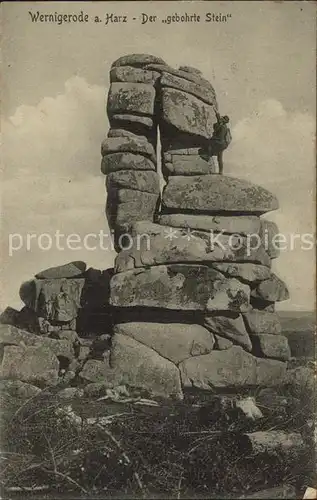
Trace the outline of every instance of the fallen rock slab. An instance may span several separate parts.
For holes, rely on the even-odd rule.
[[[182,381],[184,388],[194,388],[212,391],[215,388],[239,388],[249,386],[270,386],[279,385],[286,372],[286,364],[280,361],[258,358],[248,353],[239,346],[234,346],[228,349],[220,351],[214,350],[209,354],[188,359],[180,363],[179,367],[181,372]]]
[[[114,334],[118,334],[125,335],[156,351],[161,356],[171,361],[176,364],[192,356],[206,354],[212,351],[215,341],[212,333],[202,326],[194,324],[166,323],[133,322],[118,324],[114,327]]]
[[[122,307],[132,307],[136,306],[153,307],[181,310],[202,310],[206,311],[221,310],[246,311],[249,307],[249,287],[234,279],[226,279],[218,272],[205,266],[180,264],[171,264],[150,267],[146,269],[142,268],[120,273],[113,276],[110,284],[111,290],[110,302],[113,306]]]
[[[36,346],[15,346],[11,345],[4,347],[4,351],[3,358],[0,370],[0,378],[5,379],[18,380],[41,387],[48,386],[54,386],[58,382],[59,362],[57,358],[50,348],[42,345]]]
[[[38,279],[51,279],[68,278],[72,278],[81,277],[86,270],[86,263],[82,261],[74,261],[66,264],[49,268],[38,273],[34,276]]]
[[[162,206],[166,209],[191,210],[198,212],[238,212],[242,215],[247,215],[252,214],[257,215],[274,210],[278,209],[278,200],[274,195],[262,187],[241,179],[217,174],[212,175],[196,176],[189,177],[185,176],[171,176],[166,186],[163,191]]]

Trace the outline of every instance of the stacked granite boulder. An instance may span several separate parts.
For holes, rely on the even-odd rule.
[[[108,175],[107,184],[111,207],[108,213],[109,225],[119,231],[128,229],[131,239],[129,245],[118,253],[115,264],[115,273],[110,282],[110,302],[114,307],[114,334],[112,340],[109,377],[117,383],[144,388],[155,394],[182,398],[184,390],[194,388],[207,390],[276,385],[283,379],[290,354],[287,339],[281,335],[281,327],[274,309],[275,302],[288,299],[287,287],[271,270],[271,261],[279,255],[272,240],[277,231],[275,224],[262,218],[264,214],[278,208],[278,202],[274,195],[261,187],[237,178],[216,174],[213,160],[207,153],[207,139],[211,137],[218,109],[214,90],[197,69],[186,67],[174,70],[151,56],[132,55],[120,59],[113,64],[113,68],[131,68],[120,71],[120,75],[144,79],[154,74],[155,104],[146,111],[153,110],[151,125],[142,140],[154,147],[156,138],[155,125],[159,125],[162,157],[162,172],[167,183],[163,191],[160,213],[152,190],[153,203],[149,205],[142,194],[160,181],[154,181],[156,160],[151,157],[151,175],[144,167],[145,149],[138,148],[138,160],[134,162],[136,150],[126,158],[122,155],[117,163],[107,153],[103,158],[103,172]],[[122,191],[140,197],[142,209],[117,194]],[[109,135],[113,134],[113,127],[118,125],[111,115],[114,91],[111,87],[108,102],[111,129]],[[130,132],[135,127],[130,116],[126,120]],[[120,141],[120,146],[127,141],[122,128]],[[131,203],[135,209],[126,209],[121,203]],[[124,217],[119,220],[118,211],[122,205]],[[102,147],[105,154],[109,143],[107,139]],[[134,79],[134,89],[141,84]],[[118,73],[111,69],[111,78]],[[112,171],[118,172],[114,181]],[[140,144],[137,137],[132,144]],[[114,205],[112,190],[117,201]]]
[[[216,121],[216,112],[218,108],[215,92],[211,83],[204,79],[200,71],[192,67],[182,66],[177,70],[165,65],[151,65],[147,67],[160,72],[161,76],[157,86],[158,92],[159,128],[160,132],[162,173],[166,181],[169,176],[180,175],[187,176],[209,174],[215,172],[215,165],[212,157],[208,156],[207,141],[213,133],[213,125]]]
[[[115,248],[121,248],[124,238],[119,238],[130,231],[131,223],[140,219],[152,221],[159,206],[160,198],[160,183],[156,168],[157,160],[156,156],[157,134],[157,99],[156,84],[160,74],[155,71],[144,69],[150,63],[165,64],[160,58],[148,55],[133,55],[122,57],[113,63],[110,74],[110,85],[107,104],[107,112],[110,125],[108,136],[102,143],[102,172],[107,175],[106,185],[107,191],[107,199],[106,210],[109,226],[114,236]]]
[[[7,319],[6,323],[36,333],[46,334],[52,332],[66,331],[70,332],[75,331],[86,336],[111,332],[112,322],[112,317],[109,305],[109,284],[112,273],[112,269],[101,271],[92,268],[86,269],[86,263],[79,261],[74,261],[66,264],[41,271],[32,279],[22,284],[20,288],[20,297],[25,305],[22,311],[11,314],[12,322]],[[3,317],[1,323],[5,322]]]

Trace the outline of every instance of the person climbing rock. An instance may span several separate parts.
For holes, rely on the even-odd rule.
[[[223,175],[223,152],[229,145],[232,139],[231,133],[229,128],[227,124],[229,123],[229,116],[222,116],[216,111],[217,122],[213,126],[213,134],[209,141],[208,148],[208,154],[211,156],[217,156],[219,174]]]

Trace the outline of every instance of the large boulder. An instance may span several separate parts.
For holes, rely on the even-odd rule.
[[[252,261],[267,265],[270,265],[270,260],[262,247],[253,250],[249,248],[247,238],[237,235],[235,237],[221,234],[218,234],[215,238],[206,232],[193,231],[189,231],[184,228],[177,229],[168,226],[164,226],[146,221],[142,221],[133,224],[131,227],[131,233],[133,237],[133,243],[130,248],[121,252],[116,259],[115,268],[116,272],[120,272],[139,267],[170,263],[233,261]]]
[[[209,390],[214,390],[214,388],[240,388],[248,386],[270,386],[279,385],[284,378],[286,373],[286,363],[280,361],[258,358],[247,352],[239,346],[234,346],[228,349],[220,351],[215,350],[206,355],[190,358],[180,363],[179,367],[181,372],[182,381],[184,388],[193,388]]]
[[[259,283],[259,285],[252,292],[252,297],[257,298],[270,302],[274,302],[288,300],[289,298],[289,292],[285,283],[272,272],[270,278]]]
[[[201,137],[206,139],[210,138],[213,132],[213,124],[217,121],[214,107],[205,103],[196,97],[192,95],[182,91],[165,87],[161,90],[162,108],[162,119],[163,123],[176,128],[177,130]]]
[[[254,353],[258,356],[283,360],[289,360],[291,355],[290,349],[287,338],[281,335],[261,334],[256,334],[251,336],[253,347]]]
[[[148,84],[154,85],[160,76],[161,76],[159,72],[144,69],[131,66],[119,66],[111,69],[110,74],[110,82],[128,82]]]
[[[170,264],[132,270],[114,275],[110,283],[111,289],[110,303],[114,306],[121,307],[132,307],[136,306],[153,307],[181,310],[190,310],[213,311],[219,310],[246,311],[249,307],[249,287],[234,279],[226,279],[219,272],[202,265]]]
[[[166,209],[191,210],[195,212],[237,212],[243,215],[251,214],[258,215],[278,208],[278,200],[274,195],[262,187],[247,181],[223,175],[215,174],[214,175],[194,176],[190,177],[186,176],[172,176],[163,191],[162,206]]]
[[[23,382],[19,380],[12,380],[6,379],[8,380],[0,380],[0,393],[8,394],[14,398],[25,399],[29,399],[34,397],[41,393],[41,389],[38,387],[28,383]]]
[[[251,216],[233,216],[205,215],[179,214],[173,213],[171,214],[164,214],[160,215],[158,222],[163,225],[175,227],[189,228],[193,230],[199,230],[212,232],[216,233],[221,232],[229,234],[240,234],[246,236],[256,234],[258,234],[260,229],[260,221],[259,217],[250,215]]]
[[[0,378],[4,379],[19,380],[41,387],[54,385],[58,382],[59,362],[56,356],[49,347],[43,345],[31,346],[24,346],[8,345],[4,347],[3,359],[0,370]]]
[[[157,64],[153,63],[149,63],[146,67],[146,69],[158,72],[162,74],[168,73],[177,77],[178,78],[184,79],[194,83],[202,87],[206,88],[210,91],[214,93],[215,99],[216,97],[214,89],[211,83],[199,74],[187,71],[182,70],[181,68],[175,69],[167,65]],[[216,100],[215,105],[217,109]]]
[[[119,113],[137,114],[140,115],[152,116],[154,112],[155,90],[152,85],[140,83],[121,82],[111,83],[108,95],[107,108],[107,112],[109,116]]]
[[[130,153],[139,154],[144,156],[148,158],[156,165],[156,154],[153,147],[146,139],[139,137],[129,137],[123,136],[121,137],[109,137],[104,140],[101,145],[101,152],[102,156],[115,153]]]
[[[148,158],[142,155],[133,153],[114,153],[112,154],[108,154],[102,158],[101,170],[103,174],[107,175],[113,172],[131,170],[137,171],[139,175],[139,171],[155,171],[155,166],[153,162]]]
[[[280,334],[282,329],[279,317],[276,313],[263,310],[264,311],[254,309],[243,314],[243,316],[248,332],[255,334]]]
[[[122,66],[126,66],[141,67],[141,68],[149,64],[154,64],[165,65],[165,62],[159,57],[148,54],[131,54],[120,57],[112,63],[111,68]]]
[[[32,309],[40,316],[50,321],[65,322],[69,322],[76,318],[80,304],[82,291],[85,284],[85,278],[58,278],[54,279],[36,279],[23,283],[20,288],[20,298],[28,307]]]
[[[153,221],[154,215],[157,210],[159,201],[159,195],[130,189],[121,189],[117,190],[112,190],[108,194],[106,206],[106,213],[108,222],[110,228],[115,230],[115,239],[117,239],[121,234],[130,232],[132,223],[141,220]],[[124,248],[123,244],[119,249]]]
[[[18,326],[20,321],[19,317],[21,312],[9,306],[4,309],[4,310],[0,315],[0,324],[7,325],[11,325]]]
[[[108,191],[122,189],[128,189],[140,191],[155,194],[160,194],[160,182],[159,177],[157,173],[152,171],[145,171],[123,170],[119,170],[121,171],[113,172],[108,174],[106,180],[106,186]]]
[[[161,356],[171,361],[176,364],[192,356],[206,354],[212,351],[214,344],[214,338],[212,333],[202,326],[195,324],[167,323],[132,322],[128,323],[117,324],[114,328],[114,334],[118,334],[125,335],[149,347],[155,351]]]
[[[85,382],[93,382],[95,386],[98,384],[103,384],[104,388],[111,388],[124,385],[132,388],[145,390],[149,393],[157,396],[182,398],[182,392],[179,371],[175,364],[161,356],[152,349],[128,336],[117,333],[113,338],[110,360],[110,366],[108,359],[101,361],[92,359],[87,361],[79,374],[80,378]]]
[[[216,101],[215,95],[215,91],[211,88],[202,85],[197,83],[192,82],[187,79],[185,79],[167,72],[163,72],[160,80],[160,84],[162,88],[172,88],[183,91],[196,97],[202,101],[210,105],[214,105]]]
[[[235,344],[242,346],[247,351],[252,351],[252,343],[248,334],[246,330],[242,316],[239,314],[230,314],[226,315],[206,315],[204,318],[204,326],[213,333],[226,338],[230,340]]]
[[[0,325],[10,325],[32,332],[39,332],[39,321],[35,311],[25,306],[19,311],[9,306],[0,314]]]
[[[121,385],[125,385],[130,387],[144,389],[154,395],[165,397],[173,397],[177,399],[182,399],[182,389],[179,371],[175,364],[161,356],[151,348],[142,344],[134,339],[122,334],[116,334],[113,339],[110,361],[111,366],[116,372]]]
[[[42,271],[36,274],[34,278],[41,279],[49,279],[70,278],[74,278],[82,276],[86,270],[86,263],[81,261],[73,261],[63,265],[52,267]]]

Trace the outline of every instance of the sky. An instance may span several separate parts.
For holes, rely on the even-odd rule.
[[[224,157],[226,174],[250,180],[272,191],[279,199],[280,209],[265,216],[277,223],[280,231],[290,240],[292,234],[313,234],[315,214],[315,175],[316,81],[315,69],[316,45],[315,2],[271,2],[267,1],[195,2],[99,2],[5,2],[1,4],[3,33],[2,38],[2,149],[1,204],[2,208],[1,239],[2,246],[0,307],[10,306],[21,307],[18,291],[21,283],[43,269],[73,260],[84,260],[90,266],[100,269],[112,267],[115,251],[100,249],[40,249],[37,238],[44,233],[77,234],[82,238],[89,233],[107,232],[108,228],[104,213],[105,197],[104,177],[100,172],[100,145],[109,130],[105,107],[111,63],[120,56],[130,53],[149,53],[163,58],[170,66],[190,65],[199,68],[215,87],[221,113],[230,116],[233,141]],[[314,250],[305,250],[298,238],[290,249],[281,252],[280,257],[273,262],[273,270],[287,283],[291,298],[278,307],[285,310],[310,310],[314,308],[315,258]],[[87,13],[91,22],[63,24],[32,23],[29,11],[33,13]],[[200,15],[203,20],[206,13],[231,14],[226,23],[161,23],[165,16],[186,13]],[[93,23],[96,15],[103,19],[108,14],[127,15],[128,23]],[[141,13],[158,16],[157,22],[140,24]],[[9,254],[9,235],[18,249]],[[27,245],[27,234],[36,235]]]

